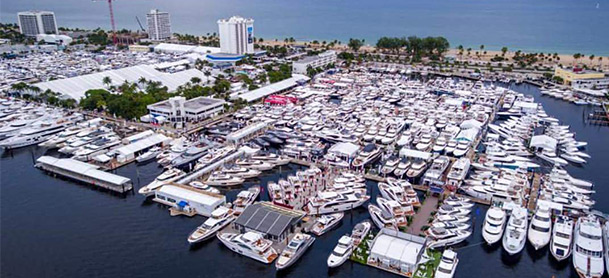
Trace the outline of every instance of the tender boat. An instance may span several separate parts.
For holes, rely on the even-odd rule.
[[[499,207],[493,206],[487,211],[484,223],[482,235],[487,244],[491,245],[501,240],[507,217],[505,211]]]
[[[513,209],[504,234],[503,238],[502,245],[504,249],[508,254],[513,255],[520,253],[524,248],[526,241],[526,234],[528,225],[527,210],[524,208],[519,207]]]
[[[558,216],[554,224],[552,236],[550,243],[550,251],[554,258],[558,261],[562,261],[566,259],[571,255],[572,249],[572,244],[574,223],[572,219],[566,216]]]
[[[538,250],[546,246],[549,242],[552,234],[551,230],[552,224],[551,220],[550,209],[548,205],[542,204],[538,204],[537,209],[531,221],[530,226],[528,232],[528,239],[535,249]]]
[[[333,250],[327,260],[328,267],[332,268],[337,267],[341,265],[348,260],[352,253],[354,246],[353,239],[350,237],[345,235],[340,238],[337,245]]]
[[[251,231],[243,234],[231,233],[218,233],[217,236],[220,241],[231,250],[237,253],[267,264],[271,263],[279,256],[272,246],[272,241],[265,239],[263,235],[257,232]]]
[[[341,220],[344,216],[344,213],[339,213],[321,215],[319,218],[318,217],[312,227],[310,232],[318,236],[322,235],[333,228],[339,224]]]
[[[314,242],[315,238],[311,235],[300,233],[296,233],[282,252],[275,263],[276,269],[281,270],[289,267],[295,263],[306,251]]]
[[[193,244],[198,243],[207,240],[211,238],[221,229],[229,224],[236,219],[234,211],[225,207],[221,206],[212,212],[210,217],[200,226],[191,233],[188,238],[188,243]]]

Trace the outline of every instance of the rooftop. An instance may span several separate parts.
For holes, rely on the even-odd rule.
[[[274,236],[280,236],[288,227],[301,219],[305,216],[305,212],[287,209],[272,204],[268,202],[258,202],[247,207],[235,222],[235,224],[243,226],[256,231]]]

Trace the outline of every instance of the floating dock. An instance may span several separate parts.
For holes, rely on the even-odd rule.
[[[49,156],[42,156],[36,160],[36,167],[51,173],[103,188],[117,192],[124,193],[133,189],[132,181],[128,178],[117,175],[100,170],[101,167],[69,158],[57,158]]]

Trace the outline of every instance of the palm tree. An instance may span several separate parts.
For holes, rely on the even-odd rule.
[[[595,55],[593,54],[589,56],[590,64],[592,66],[593,61],[595,57]]]
[[[598,56],[599,65],[599,69],[602,70],[602,62],[603,58],[601,55],[599,58]]]
[[[191,82],[195,84],[197,84],[201,82],[201,78],[197,77],[192,77],[190,81]]]
[[[582,54],[578,53],[574,53],[576,54],[573,54],[574,62],[574,66],[582,56]]]
[[[23,82],[18,82],[20,83],[15,83],[11,85],[11,89],[14,91],[18,92],[20,96],[28,87],[28,85],[27,84]]]
[[[146,80],[147,81],[145,77],[144,78],[143,76],[139,78],[138,81],[139,84],[142,85],[146,84]]]
[[[109,87],[110,84],[112,84],[112,81],[110,77],[109,76],[105,76],[102,80],[103,84],[107,87]]]
[[[504,46],[503,48],[502,46],[501,53],[502,51],[502,56],[506,56],[505,55],[508,50],[508,48]]]

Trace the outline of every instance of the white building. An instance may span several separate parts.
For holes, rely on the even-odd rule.
[[[183,97],[173,97],[161,102],[155,103],[147,106],[148,111],[152,116],[157,117],[161,116],[166,118],[168,121],[176,123],[185,122],[196,122],[220,114],[224,109],[224,105],[226,102],[224,100],[206,97],[199,97],[187,100]]]
[[[228,19],[222,19],[218,20],[220,43],[221,50],[223,53],[236,54],[254,54],[254,28],[253,26],[254,20],[236,16],[234,16]]]
[[[162,186],[156,191],[154,201],[179,209],[185,211],[191,212],[208,217],[210,217],[212,212],[219,207],[225,204],[226,200],[225,196],[218,194],[209,193],[192,187],[185,186],[178,184],[171,183]]]
[[[159,41],[171,38],[172,32],[171,34],[171,29],[170,16],[168,12],[161,12],[157,9],[153,9],[147,15],[147,22],[149,39],[156,41]]]
[[[37,34],[36,37],[37,42],[47,43],[48,44],[64,45],[68,45],[74,40],[70,37],[65,35],[45,34]]]
[[[57,26],[55,16],[53,12],[47,11],[27,11],[23,12],[18,12],[18,20],[20,31],[23,35],[30,36],[35,36],[39,34],[58,34]]]
[[[307,74],[307,67],[318,68],[323,68],[328,65],[336,62],[337,56],[336,52],[332,50],[327,51],[315,56],[308,56],[301,59],[293,62],[293,68],[292,72],[299,74]]]

